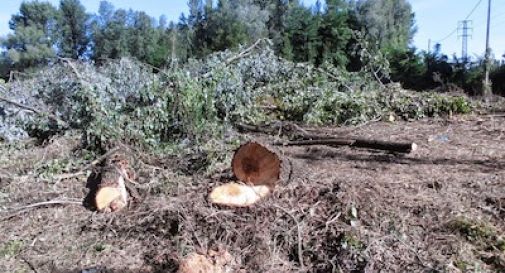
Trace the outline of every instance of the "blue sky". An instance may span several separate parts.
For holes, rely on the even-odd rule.
[[[445,37],[456,29],[459,21],[464,19],[479,1],[480,3],[469,18],[473,25],[473,36],[468,42],[468,51],[470,56],[479,56],[484,53],[486,24],[487,0],[409,0],[416,15],[416,22],[418,31],[414,39],[414,46],[420,49],[426,50],[428,46],[428,39],[433,40],[432,44]],[[169,20],[177,21],[182,12],[187,13],[187,0],[108,0],[117,8],[129,8],[146,11],[151,16],[158,18],[162,15],[166,15]],[[500,58],[505,52],[505,0],[493,0],[493,7],[491,29],[491,46],[496,57]],[[0,36],[9,33],[8,24],[11,14],[16,13],[22,0],[0,0]],[[460,57],[462,41],[455,32],[442,42],[442,49],[444,53],[451,55],[455,53]],[[97,12],[100,0],[81,0],[88,12]],[[306,5],[312,5],[316,0],[303,0]],[[55,5],[58,6],[59,0],[48,0]]]

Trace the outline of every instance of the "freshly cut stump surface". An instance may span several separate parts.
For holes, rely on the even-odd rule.
[[[257,142],[247,142],[238,149],[235,153],[232,162],[232,169],[235,176],[242,182],[254,185],[266,185],[273,188],[282,180],[285,173],[289,171],[286,166],[287,160],[283,160],[282,156],[273,148],[265,144]]]
[[[96,210],[102,212],[112,212],[120,210],[127,206],[128,202],[128,194],[125,183],[125,179],[133,179],[134,173],[130,170],[128,161],[124,155],[120,153],[113,155],[106,159],[105,164],[102,168],[100,174],[100,178],[96,187],[96,193],[94,200]]]
[[[215,204],[231,206],[240,207],[246,207],[252,205],[258,201],[263,197],[267,196],[270,192],[270,187],[263,185],[254,186],[235,183],[228,183],[214,188],[209,197],[211,202]]]
[[[273,148],[265,144],[254,141],[246,143],[237,149],[232,160],[232,170],[237,179],[246,184],[236,183],[228,183],[214,188],[209,197],[210,203],[235,207],[246,207],[254,204],[263,198],[269,195],[280,182],[287,181],[287,176],[290,172],[290,166],[287,159],[285,159]]]

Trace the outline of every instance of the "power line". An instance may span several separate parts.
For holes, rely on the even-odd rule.
[[[451,37],[453,35],[458,31],[458,27],[456,27],[456,28],[443,38],[439,40],[436,41],[436,43],[440,43]],[[473,8],[466,17],[465,20],[466,20],[473,14],[480,4],[481,4],[482,0],[479,0]]]
[[[482,0],[479,0],[472,10],[471,11],[466,17],[465,20],[468,20],[469,18],[475,11],[479,6],[481,4]]]

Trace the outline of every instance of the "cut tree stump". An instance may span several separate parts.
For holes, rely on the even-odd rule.
[[[178,273],[229,273],[236,272],[237,263],[234,257],[227,251],[223,249],[218,249],[217,251],[211,250],[207,251],[207,253],[199,253],[195,252],[191,253],[181,260],[179,266]]]
[[[291,165],[289,160],[273,147],[267,144],[256,141],[251,141],[244,144],[236,150],[232,160],[232,170],[237,179],[247,184],[256,185],[266,185],[272,189],[280,183],[286,183],[289,179],[291,172]]]
[[[251,141],[244,144],[237,149],[232,160],[232,170],[235,176],[242,184],[233,182],[225,184],[213,189],[209,197],[211,203],[236,207],[246,207],[254,204],[271,193],[278,184],[287,182],[290,178],[292,169],[290,161],[284,157],[275,149],[266,144],[255,141]]]
[[[93,199],[96,210],[102,212],[114,212],[122,209],[127,206],[129,196],[127,190],[126,182],[134,179],[134,173],[129,166],[129,163],[125,155],[118,151],[119,152],[114,153],[105,159],[105,163],[101,169],[97,181],[97,185],[91,188],[95,188],[95,194]]]

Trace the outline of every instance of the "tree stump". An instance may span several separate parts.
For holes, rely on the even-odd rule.
[[[126,180],[134,180],[134,172],[130,169],[128,159],[123,153],[117,152],[106,158],[105,163],[101,169],[96,184],[94,197],[93,199],[96,210],[100,212],[114,212],[122,209],[127,206],[129,197],[126,185]]]
[[[265,185],[273,189],[280,183],[287,183],[291,174],[291,164],[287,158],[283,156],[278,150],[266,144],[255,141],[251,141],[244,144],[237,149],[232,160],[232,170],[235,176],[241,181],[248,184],[257,185]]]
[[[275,149],[265,144],[256,141],[252,141],[246,143],[237,149],[232,160],[232,170],[235,176],[241,183],[228,183],[213,189],[209,197],[211,203],[236,207],[246,207],[254,204],[271,193],[278,184],[287,182],[291,174],[291,163]]]
[[[216,187],[211,193],[209,197],[211,202],[215,204],[233,206],[240,207],[244,207],[252,205],[258,201],[263,197],[267,196],[270,192],[270,187],[263,185],[256,186],[234,183],[232,182]]]

